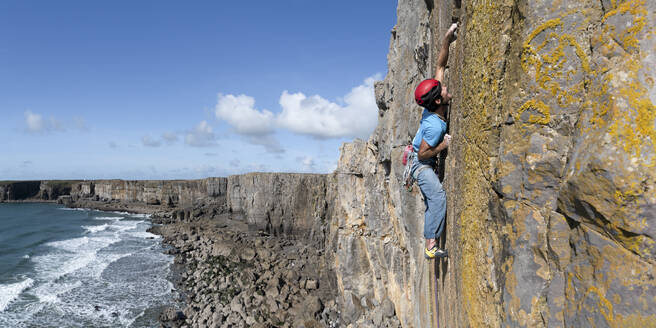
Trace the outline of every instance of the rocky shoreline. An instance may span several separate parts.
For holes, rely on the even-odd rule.
[[[71,207],[150,214],[153,225],[149,231],[162,236],[164,244],[172,246],[166,252],[174,256],[174,284],[183,296],[184,308],[168,307],[160,313],[160,327],[349,327],[342,319],[338,298],[336,277],[327,264],[325,253],[319,244],[280,235],[276,236],[250,229],[243,219],[226,212],[222,207],[211,203],[184,209],[138,203],[112,202],[81,199],[67,205]],[[395,314],[394,304],[388,300],[382,304],[366,304],[370,300],[364,300],[363,309],[373,309],[354,325],[360,327],[401,327],[400,323]]]

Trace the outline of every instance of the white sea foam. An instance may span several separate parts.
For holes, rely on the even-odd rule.
[[[121,259],[132,255],[132,253],[127,253],[123,254],[117,254],[105,255],[99,258],[97,264],[89,268],[90,274],[97,278],[101,276],[103,272],[108,266],[117,261]]]
[[[134,311],[126,311],[126,309],[135,304],[129,303],[120,303],[112,304],[100,303],[90,300],[85,300],[85,304],[81,304],[77,302],[71,303],[61,303],[59,307],[59,311],[72,314],[76,317],[86,319],[96,323],[100,326],[112,326],[127,327],[131,326],[138,317],[143,315],[143,311],[135,316],[132,312]]]
[[[81,226],[89,233],[95,233],[106,230],[106,229],[110,227],[110,225],[106,223],[105,224],[94,226]]]
[[[74,208],[60,207],[62,208],[58,208],[58,210],[75,211],[89,211],[92,209],[82,208]]]
[[[49,282],[41,285],[34,289],[34,295],[38,298],[40,302],[47,303],[60,303],[59,296],[83,285],[80,280],[70,283],[59,283]]]
[[[48,280],[55,279],[75,272],[92,264],[97,258],[97,252],[102,249],[121,240],[116,236],[86,237],[76,238],[48,243],[47,245],[63,251],[49,253],[45,255],[36,256],[31,259],[36,263],[37,272],[41,273]]]
[[[123,211],[110,211],[110,213],[114,213],[124,215],[130,215],[131,213]]]
[[[129,234],[134,237],[144,239],[150,238],[151,239],[157,239],[161,238],[161,236],[145,231],[137,231],[135,232],[130,232]]]
[[[45,245],[68,251],[74,252],[84,245],[88,244],[90,239],[85,236],[85,237],[69,239],[58,241],[48,243]]]
[[[3,312],[9,304],[13,301],[26,289],[32,286],[34,281],[30,278],[26,278],[26,279],[20,282],[11,284],[0,285],[0,312]]]
[[[119,232],[125,232],[127,231],[136,229],[140,223],[142,223],[145,221],[139,221],[121,220],[123,221],[118,221],[113,224],[112,226]]]
[[[55,280],[66,275],[73,273],[89,264],[94,260],[96,256],[95,252],[86,252],[88,253],[70,254],[51,254],[32,258],[36,264],[36,269],[45,280]]]
[[[30,255],[28,254],[25,255],[21,258],[25,259],[29,259],[30,257]]]
[[[144,239],[161,237],[145,231],[150,225],[145,214],[136,215],[125,213],[114,214],[108,213],[97,213],[87,219],[103,221],[81,226],[86,231],[74,238],[46,243],[43,252],[33,252],[29,260],[34,263],[35,275],[33,285],[20,289],[5,305],[5,298],[11,294],[0,288],[0,309],[8,308],[0,316],[0,326],[13,327],[28,327],[21,323],[29,322],[37,326],[69,326],[71,321],[88,323],[93,326],[130,326],[143,315],[145,311],[170,296],[174,285],[166,279],[174,257],[159,252],[158,244]]]
[[[108,220],[113,221],[118,221],[123,218],[121,217],[97,217],[93,219],[96,220],[106,221]]]

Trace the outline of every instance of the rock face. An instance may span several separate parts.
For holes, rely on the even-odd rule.
[[[7,201],[23,201],[27,200],[42,201],[49,201],[56,200],[60,196],[70,194],[72,186],[76,181],[61,181],[51,180],[49,181],[22,181],[0,182],[0,202]]]
[[[0,200],[4,201],[19,200],[27,199],[36,197],[39,191],[40,181],[18,181],[14,182],[6,182],[0,185]]]
[[[337,184],[331,228],[336,271],[346,305],[352,295],[392,299],[404,327],[442,326],[454,327],[597,326],[656,326],[655,236],[656,232],[656,90],[654,86],[656,63],[656,3],[647,1],[466,1],[400,1],[388,56],[389,72],[385,80],[375,85],[380,117],[378,127],[368,141],[344,145],[336,176]],[[450,259],[433,264],[421,258],[423,207],[418,190],[408,193],[399,186],[401,150],[416,132],[421,111],[412,101],[413,86],[432,74],[440,40],[453,18],[462,22],[457,41],[452,45],[446,84],[454,95],[449,121],[453,141],[442,167],[448,197],[446,246],[450,251]]]
[[[328,176],[315,174],[250,173],[243,175],[235,175],[227,178],[227,207],[231,213],[243,215],[248,224],[253,228],[277,235],[298,236],[308,240],[312,240],[323,243],[329,201],[326,197]]]
[[[98,180],[81,182],[74,185],[71,194],[74,198],[80,198],[97,197],[103,200],[116,200],[126,202],[140,202],[153,205],[162,205],[177,206],[181,207],[190,206],[196,201],[200,199],[213,198],[222,198],[225,202],[225,197],[227,178],[207,178],[198,180],[139,180],[135,181],[119,180]]]

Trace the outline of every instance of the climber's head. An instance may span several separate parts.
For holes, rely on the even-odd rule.
[[[415,91],[415,99],[418,105],[422,106],[431,110],[440,105],[448,105],[450,101],[452,96],[448,93],[447,88],[441,85],[440,81],[433,79],[426,79],[420,83],[417,87]]]

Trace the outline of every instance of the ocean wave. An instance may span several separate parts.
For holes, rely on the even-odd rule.
[[[29,275],[32,279],[9,285],[0,285],[0,327],[63,326],[132,326],[137,319],[141,327],[143,320],[151,320],[149,309],[172,297],[173,284],[165,278],[170,275],[170,266],[174,257],[161,253],[159,240],[147,240],[152,237],[162,238],[145,231],[150,225],[147,214],[93,212],[93,213],[59,214],[80,217],[80,224],[68,230],[76,235],[61,235],[63,240],[42,240],[33,251],[23,252],[25,265],[34,273]],[[138,319],[147,313],[148,319]],[[80,211],[85,209],[69,209]]]
[[[123,258],[130,257],[133,253],[124,253],[122,254],[115,254],[107,255],[101,258],[99,262],[92,270],[92,276],[96,277],[96,278],[100,277],[107,267],[112,264]]]
[[[42,255],[33,257],[32,260],[36,265],[37,273],[49,280],[58,278],[75,272],[88,266],[96,260],[98,251],[107,247],[112,244],[121,240],[118,236],[86,237],[74,238],[60,241],[52,242],[45,245],[61,250]]]
[[[140,224],[145,222],[143,221],[138,221],[125,220],[121,221],[117,221],[111,226],[119,232],[125,232],[127,231],[136,229],[139,225]]]
[[[137,238],[146,239],[157,239],[161,238],[161,236],[145,231],[138,231],[136,232],[130,232],[129,235]]]
[[[129,308],[135,304],[128,302],[121,302],[112,304],[96,300],[86,299],[77,301],[70,303],[62,303],[58,304],[57,311],[64,313],[70,313],[72,317],[88,322],[92,326],[100,326],[104,327],[108,326],[129,327],[133,324],[136,319],[144,314],[144,311],[137,312]],[[67,319],[61,318],[57,318],[54,323],[67,325]],[[142,306],[147,307],[144,303]]]
[[[20,282],[11,284],[0,285],[0,312],[3,312],[10,303],[14,300],[26,289],[32,286],[34,281],[30,278],[26,278],[26,279]]]
[[[124,215],[131,215],[131,213],[123,211],[109,211],[110,213],[114,213]]]
[[[50,282],[43,284],[34,289],[34,294],[39,300],[39,302],[46,303],[60,303],[59,296],[83,285],[79,280],[72,283],[58,283]]]
[[[86,230],[89,233],[96,233],[107,229],[111,226],[109,224],[105,223],[105,224],[94,226],[82,226],[82,228]]]
[[[77,250],[82,246],[88,244],[90,239],[86,237],[75,238],[58,241],[48,243],[45,245],[73,252]]]
[[[59,278],[75,272],[89,265],[96,257],[96,252],[90,252],[86,253],[82,253],[71,256],[70,254],[51,254],[32,258],[36,264],[37,273],[45,279],[48,280],[55,280]]]
[[[112,221],[118,221],[124,218],[122,217],[118,217],[112,216],[114,217],[103,216],[99,216],[101,217],[95,217],[94,220],[98,220],[105,221],[109,220]]]

